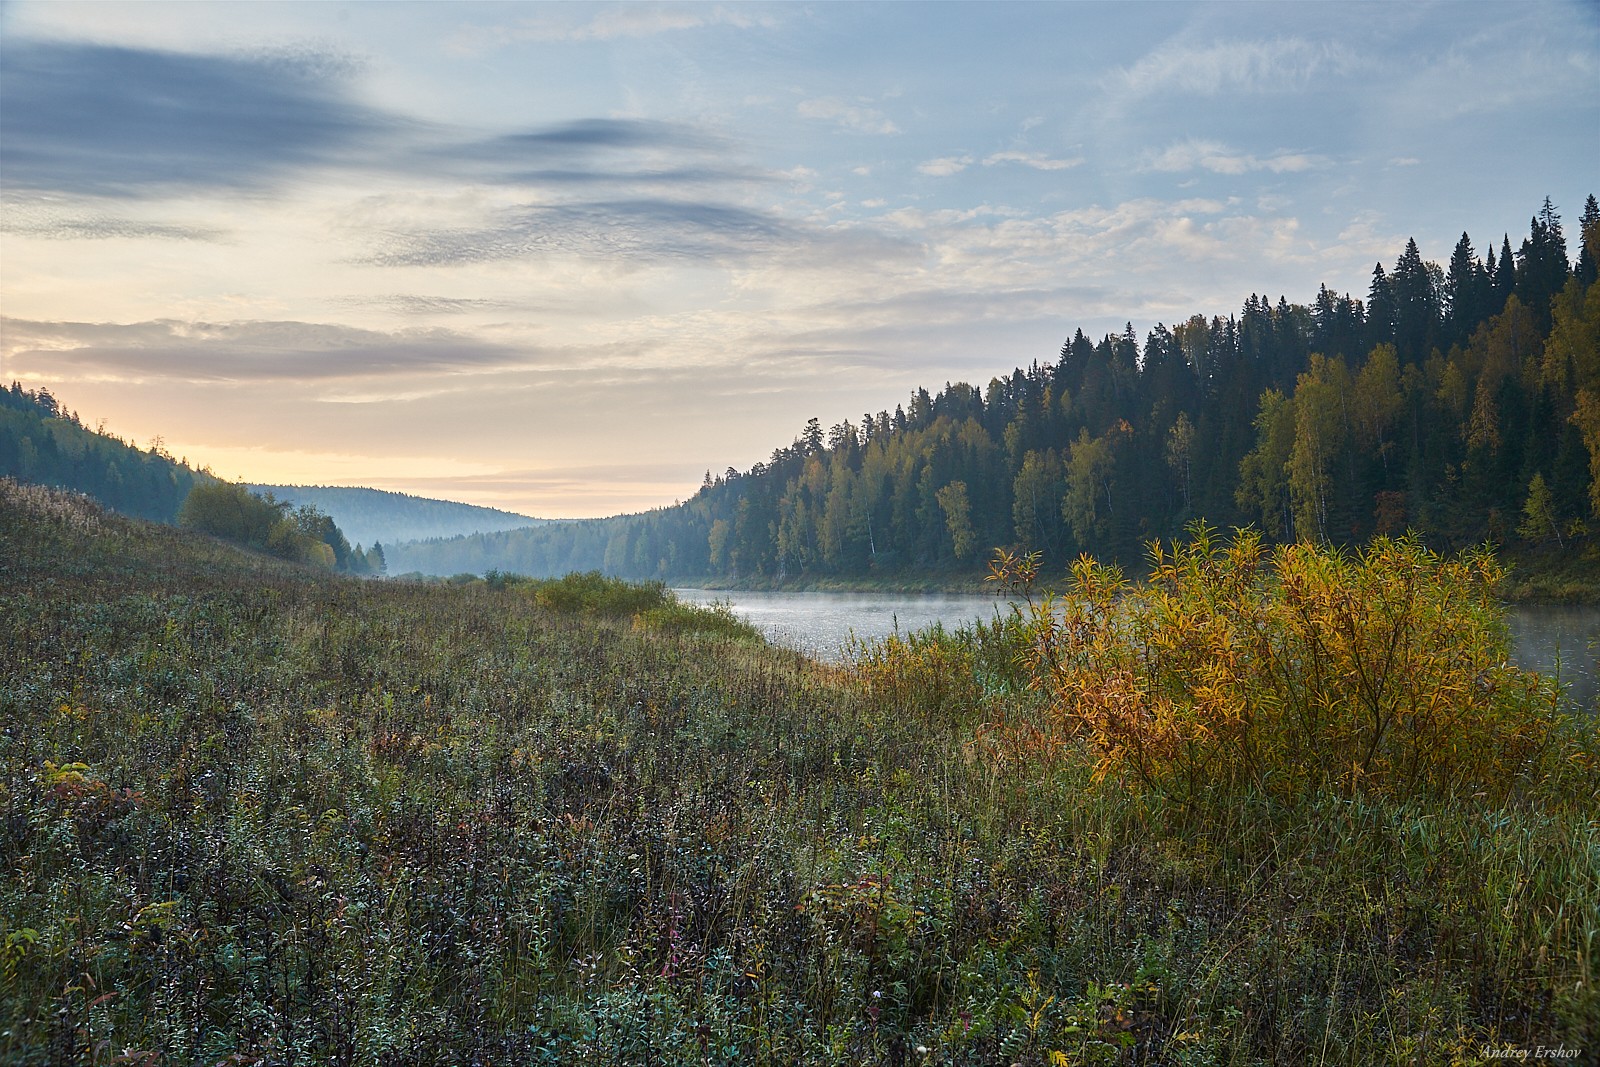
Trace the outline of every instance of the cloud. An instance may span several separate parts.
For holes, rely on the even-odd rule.
[[[506,24],[464,27],[450,38],[447,47],[452,53],[470,55],[524,41],[607,41],[722,26],[740,29],[773,28],[780,22],[767,11],[746,5],[724,6],[615,5],[603,8],[586,21],[574,21],[560,8],[547,9],[541,16]]]
[[[79,379],[126,381],[171,380],[222,383],[355,379],[419,373],[434,374],[479,370],[521,362],[532,357],[510,348],[442,329],[404,330],[386,333],[336,325],[293,321],[189,322],[167,319],[127,324],[48,322],[5,319],[3,344],[8,363],[24,376],[44,376],[56,381]]]
[[[342,298],[334,302],[346,306],[380,308],[407,315],[456,314],[482,310],[497,310],[511,306],[502,301],[474,298],[458,298],[409,294],[389,294],[380,296],[363,296]]]
[[[918,166],[918,171],[926,175],[937,177],[951,176],[964,170],[972,164],[974,160],[970,155],[964,155],[957,157],[943,157],[927,161]]]
[[[0,232],[52,240],[86,240],[147,239],[215,242],[223,239],[227,232],[218,228],[188,226],[148,221],[101,213],[75,214],[39,208],[35,206],[11,204],[0,221]]]
[[[798,113],[802,118],[833,122],[841,129],[862,134],[892,135],[898,134],[902,131],[881,112],[873,108],[848,104],[836,98],[816,98],[803,101],[798,105]]]
[[[777,175],[729,161],[733,148],[725,139],[699,127],[677,122],[594,118],[544,128],[466,141],[438,139],[395,161],[394,167],[409,172],[440,173],[483,182],[570,188],[607,185],[674,186],[727,182],[758,183],[775,180]]]
[[[1115,71],[1108,79],[1109,88],[1137,97],[1173,93],[1212,95],[1228,91],[1267,92],[1299,89],[1324,72],[1342,74],[1357,67],[1356,56],[1337,42],[1311,42],[1297,37],[1268,40],[1230,41],[1198,46],[1180,42],[1165,43],[1131,66]]]
[[[660,148],[710,150],[724,147],[721,141],[694,127],[679,123],[631,119],[586,119],[535,131],[500,136],[466,145],[450,146],[441,150],[456,156],[462,154],[504,162],[517,162],[548,157],[552,150]]]
[[[690,124],[636,119],[594,118],[490,137],[463,139],[439,127],[373,109],[356,102],[350,86],[352,66],[337,55],[308,52],[245,56],[207,56],[102,45],[6,39],[0,50],[0,180],[11,200],[19,193],[132,198],[212,191],[257,191],[274,188],[306,169],[337,167],[508,184],[556,186],[659,186],[769,181],[770,174],[731,162],[726,139]],[[100,216],[23,224],[29,233],[60,237],[146,236],[195,239],[212,235]]]
[[[207,56],[80,43],[12,39],[0,46],[0,145],[0,181],[7,189],[124,197],[193,189],[261,189],[302,168],[363,161],[403,128],[401,121],[357,103],[346,89],[350,65],[337,57],[306,53],[271,56]]]
[[[374,263],[387,266],[447,265],[508,260],[554,254],[571,254],[633,260],[672,259],[700,259],[766,251],[795,241],[791,227],[772,216],[733,206],[659,199],[624,201],[528,206],[502,212],[496,225],[479,229],[440,230],[391,234],[387,247],[371,258]]]
[[[1221,174],[1236,175],[1262,170],[1277,173],[1303,172],[1322,166],[1324,162],[1320,157],[1303,153],[1281,151],[1265,158],[1232,150],[1218,142],[1191,139],[1173,145],[1160,152],[1148,156],[1141,170],[1160,172],[1180,172],[1202,169]]]
[[[1015,163],[1043,171],[1063,170],[1078,166],[1085,162],[1084,157],[1075,157],[1067,159],[1053,159],[1042,153],[1028,153],[1013,150],[994,153],[983,160],[983,166],[992,166],[1004,163]]]

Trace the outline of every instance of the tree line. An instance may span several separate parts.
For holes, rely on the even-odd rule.
[[[26,483],[59,486],[82,492],[119,513],[171,524],[192,487],[211,477],[170,456],[159,438],[145,450],[110,434],[83,426],[76,414],[63,409],[49,389],[29,390],[14,382],[9,388],[0,387],[0,472]]]
[[[1465,231],[1444,266],[1423,259],[1413,239],[1390,268],[1376,264],[1364,298],[1322,287],[1308,305],[1251,294],[1238,314],[1156,325],[1141,341],[1131,326],[1093,341],[1078,329],[1051,362],[1020,368],[979,388],[962,382],[914,392],[906,404],[827,427],[813,418],[793,441],[747,471],[709,472],[693,499],[647,513],[392,546],[390,568],[440,573],[497,569],[541,576],[593,569],[624,577],[770,581],[970,570],[996,546],[1039,551],[1062,564],[1083,552],[1103,560],[1138,561],[1153,538],[1173,537],[1198,517],[1221,526],[1256,526],[1269,540],[1348,544],[1410,529],[1444,550],[1482,543],[1539,542],[1567,552],[1594,544],[1600,518],[1600,294],[1593,289],[1600,246],[1600,207],[1590,195],[1582,213],[1578,254],[1572,259],[1561,217],[1547,198],[1516,249],[1507,234],[1482,257]]]
[[[27,483],[57,486],[80,492],[121,513],[162,523],[180,525],[284,558],[354,574],[383,574],[386,566],[381,545],[352,547],[332,518],[311,504],[295,507],[268,494],[256,495],[243,485],[221,481],[207,470],[197,470],[168,453],[159,438],[144,450],[114,435],[84,426],[75,412],[66,411],[48,389],[28,390],[14,382],[9,389],[0,388],[0,474]]]
[[[371,549],[352,547],[332,518],[308,503],[294,508],[290,502],[277,500],[270,492],[259,496],[243,485],[214,480],[194,486],[176,516],[179,525],[296,562],[308,563],[351,574],[384,574],[386,566],[382,545],[375,542]]]

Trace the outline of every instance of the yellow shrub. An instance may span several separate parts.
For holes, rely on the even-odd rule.
[[[1558,718],[1555,691],[1543,679],[1508,665],[1508,637],[1494,590],[1503,573],[1487,552],[1445,559],[1410,539],[1380,538],[1359,553],[1297,544],[1266,553],[1256,533],[1242,532],[1226,543],[1201,526],[1189,544],[1153,545],[1149,585],[1131,589],[1117,569],[1080,558],[1065,596],[1035,608],[1030,666],[1060,723],[1087,738],[1099,757],[1098,774],[1125,773],[1162,792],[1189,799],[1218,788],[1250,787],[1289,799],[1322,788],[1401,795],[1503,793],[1514,786],[1545,747]]]

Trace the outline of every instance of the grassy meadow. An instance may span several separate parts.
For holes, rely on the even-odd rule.
[[[1079,573],[1073,599],[967,631],[894,638],[833,669],[770,646],[728,614],[680,606],[666,590],[587,577],[454,584],[344,579],[103,512],[81,499],[0,481],[0,1062],[11,1064],[1469,1064],[1505,1047],[1600,1050],[1600,807],[1593,722],[1562,720],[1542,685],[1492,663],[1500,633],[1482,597],[1425,594],[1438,567],[1401,546],[1363,560],[1264,561],[1235,544],[1176,550],[1138,599],[1094,568]],[[1424,671],[1430,650],[1357,629],[1348,608],[1394,603],[1419,634],[1444,633],[1461,656]],[[1301,599],[1252,601],[1269,571]],[[1350,685],[1349,705],[1317,697]]]

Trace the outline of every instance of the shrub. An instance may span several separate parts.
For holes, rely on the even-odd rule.
[[[579,573],[575,572],[559,578],[540,580],[530,583],[534,600],[546,610],[564,614],[586,614],[612,618],[627,618],[641,612],[666,606],[673,597],[662,582],[633,583],[605,576],[597,571]]]
[[[963,721],[973,710],[994,704],[996,697],[1019,697],[1028,690],[1028,672],[1017,669],[1031,629],[1026,617],[1014,607],[1006,614],[947,630],[941,625],[909,633],[897,633],[873,640],[853,639],[846,651],[846,669],[874,706],[893,712],[898,720]]]
[[[339,561],[334,539],[348,552],[348,544],[329,518],[308,507],[290,515],[287,503],[254,494],[241,484],[213,481],[196,485],[185,498],[178,515],[179,525],[286,559],[334,569]],[[329,539],[313,534],[313,530],[321,532]]]
[[[1324,789],[1394,795],[1506,795],[1545,749],[1558,720],[1556,691],[1545,679],[1510,666],[1507,631],[1494,592],[1504,573],[1487,551],[1443,559],[1410,538],[1379,538],[1359,553],[1300,544],[1265,552],[1256,533],[1243,530],[1227,543],[1198,525],[1189,544],[1153,545],[1149,584],[1133,589],[1118,570],[1083,557],[1074,565],[1067,593],[1034,606],[1029,664],[1063,732],[1084,736],[1098,755],[1097,775],[1124,774],[1180,801],[1245,787],[1290,800]]]
[[[734,613],[730,605],[721,602],[706,606],[682,603],[673,595],[668,603],[642,610],[634,616],[633,625],[636,630],[652,630],[672,634],[697,633],[762,644],[765,639],[758,629]]]

